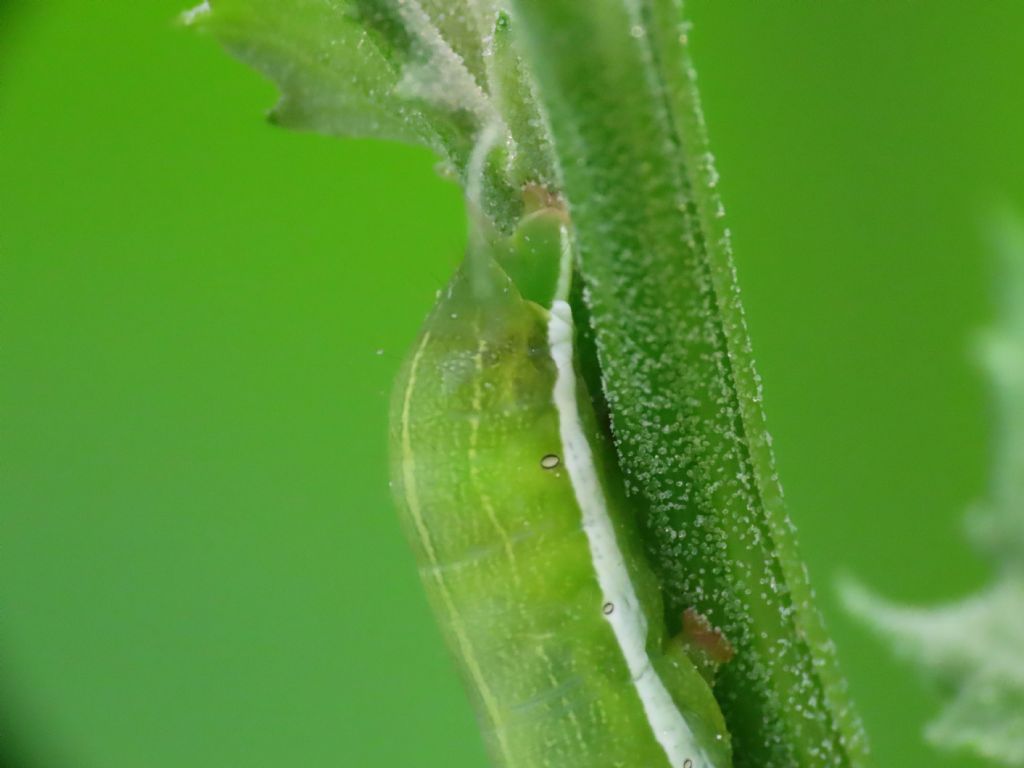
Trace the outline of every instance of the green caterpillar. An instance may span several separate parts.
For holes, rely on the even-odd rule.
[[[477,238],[425,324],[399,378],[392,404],[393,486],[430,600],[470,691],[494,763],[504,768],[725,768],[732,764],[728,734],[697,654],[689,655],[702,638],[667,639],[659,586],[647,563],[618,479],[611,446],[598,427],[586,386],[578,374],[569,286],[573,264],[563,211],[548,206],[527,217],[512,238]]]

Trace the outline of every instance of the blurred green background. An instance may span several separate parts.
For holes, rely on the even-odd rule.
[[[261,122],[274,89],[203,38],[174,26],[176,0],[23,3],[0,2],[0,764],[45,768],[252,768],[413,765],[484,768],[484,757],[471,717],[425,604],[389,499],[385,462],[387,392],[404,350],[460,253],[464,235],[459,191],[433,175],[431,156],[407,147],[285,133]],[[1008,202],[1024,209],[1024,5],[1017,0],[729,2],[692,1],[695,51],[783,477],[806,557],[881,766],[974,766],[974,762],[928,750],[918,734],[940,699],[843,612],[834,585],[844,571],[897,598],[926,602],[956,596],[984,582],[987,570],[960,534],[963,509],[985,491],[989,428],[986,383],[968,362],[971,334],[989,318],[992,269],[982,234],[990,209]]]

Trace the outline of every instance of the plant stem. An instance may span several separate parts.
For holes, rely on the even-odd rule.
[[[864,750],[860,730],[846,700],[830,642],[818,616],[785,510],[762,412],[760,384],[752,361],[712,159],[709,153],[679,4],[670,0],[602,0],[584,5],[572,0],[514,0],[514,14],[549,122],[580,254],[580,266],[618,453],[631,495],[644,501],[646,542],[666,596],[668,628],[678,630],[684,609],[694,607],[719,627],[735,648],[735,660],[721,668],[715,689],[733,739],[736,765],[761,768],[858,764]]]

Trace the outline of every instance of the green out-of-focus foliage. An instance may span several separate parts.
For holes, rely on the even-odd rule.
[[[1024,224],[1009,217],[996,228],[994,239],[998,258],[1000,312],[997,325],[984,336],[978,348],[995,396],[996,451],[987,501],[973,510],[969,522],[973,538],[989,559],[996,580],[982,591],[954,603],[932,608],[902,607],[877,597],[854,583],[846,588],[850,607],[895,644],[899,651],[949,688],[949,699],[940,715],[926,729],[930,741],[947,749],[972,752],[1007,766],[1024,766]]]
[[[255,117],[277,101],[274,87],[177,23],[183,0],[33,3],[0,1],[0,731],[14,734],[19,768],[251,768],[422,765],[480,768],[485,759],[466,703],[425,606],[389,497],[386,470],[387,395],[403,352],[464,250],[465,221],[460,190],[436,176],[430,152],[393,143],[333,140],[274,129]],[[879,766],[971,768],[985,764],[970,755],[938,752],[919,737],[943,700],[879,647],[828,586],[836,570],[851,571],[900,603],[925,604],[979,591],[989,567],[962,538],[956,522],[987,476],[986,384],[964,361],[964,344],[988,314],[987,262],[976,241],[977,222],[997,199],[1024,205],[1023,4],[1002,0],[964,6],[962,0],[752,3],[690,0],[691,43],[735,246],[735,255],[789,510]]]

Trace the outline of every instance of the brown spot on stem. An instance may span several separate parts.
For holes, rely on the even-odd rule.
[[[690,644],[704,653],[711,661],[721,664],[730,661],[733,657],[735,652],[733,647],[720,630],[712,626],[709,620],[694,608],[690,607],[683,612],[683,633],[686,639]]]

